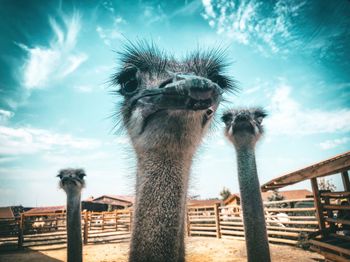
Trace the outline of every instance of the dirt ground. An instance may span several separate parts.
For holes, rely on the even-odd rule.
[[[192,237],[186,240],[187,253],[186,257],[186,261],[191,262],[210,262],[212,261],[227,262],[246,261],[245,248],[245,244],[243,241],[227,239],[204,238],[196,237]],[[84,262],[98,262],[96,261],[107,262],[118,261],[122,262],[127,261],[128,251],[128,242],[120,243],[93,245],[84,246]],[[29,250],[6,252],[0,253],[0,261],[14,261],[18,262],[29,261],[53,262],[58,261],[66,261],[66,249],[62,248],[54,250],[51,246],[50,249],[37,251],[35,250]],[[285,245],[278,245],[270,244],[272,255],[272,261],[281,262],[293,261],[302,262],[307,262],[324,261],[321,256],[316,253],[305,251],[301,249]]]

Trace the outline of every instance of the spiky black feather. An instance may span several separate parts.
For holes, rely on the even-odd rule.
[[[117,52],[123,65],[121,69],[117,73],[112,76],[112,84],[120,84],[120,75],[126,67],[132,65],[137,67],[142,72],[147,72],[159,75],[166,73],[167,70],[177,73],[194,73],[200,76],[206,77],[217,83],[220,87],[226,91],[237,91],[237,84],[233,77],[227,75],[225,71],[230,64],[226,59],[227,55],[227,50],[222,48],[208,49],[199,49],[191,53],[184,58],[177,61],[173,56],[168,54],[163,50],[159,49],[153,41],[149,42],[145,40],[139,40],[135,42],[127,40],[121,51]]]

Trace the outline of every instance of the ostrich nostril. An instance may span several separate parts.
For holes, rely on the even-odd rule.
[[[211,116],[214,112],[214,109],[213,111],[210,107],[208,110],[207,108],[206,114],[207,116]]]
[[[162,82],[159,86],[159,88],[163,88],[167,85],[173,82],[173,78],[170,78]]]
[[[245,121],[249,119],[249,117],[248,116],[244,114],[239,114],[241,115],[237,115],[235,120],[238,121]]]
[[[190,91],[190,96],[195,99],[198,100],[204,100],[212,98],[214,91],[213,93],[213,89],[205,88],[192,88]]]

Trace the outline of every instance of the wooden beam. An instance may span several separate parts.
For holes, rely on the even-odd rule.
[[[327,212],[327,217],[329,218],[333,218],[333,210],[339,205],[330,205],[330,199],[327,195],[325,198],[324,196],[324,200],[325,202],[322,208],[326,210]],[[335,232],[336,230],[335,224],[333,223],[331,223],[330,226],[330,230],[331,232]]]
[[[321,249],[320,247],[316,246],[311,246],[310,249],[317,252],[318,253],[322,255],[327,259],[328,259],[327,261],[347,262],[349,262],[349,260],[347,258],[337,255],[333,253],[331,253]]]
[[[283,187],[283,186],[292,184],[303,181],[303,180],[318,177],[325,176],[345,171],[350,169],[350,151],[345,153],[315,164],[277,178],[270,181],[261,186],[262,191],[265,191],[270,188],[274,189]]]
[[[341,198],[350,197],[350,192],[344,191],[340,191],[342,192],[324,192],[320,194],[323,198],[323,196],[327,196],[333,198]]]
[[[322,247],[328,249],[333,250],[333,251],[348,255],[350,255],[350,250],[346,248],[339,247],[335,245],[331,244],[316,240],[309,240],[310,243],[316,246]]]
[[[350,220],[341,219],[337,219],[327,218],[325,220],[328,222],[342,224],[350,225]]]
[[[344,187],[344,189],[345,191],[350,191],[350,183],[349,176],[347,171],[344,171],[340,174],[342,175],[342,179]],[[347,192],[349,193],[350,193],[350,192]]]
[[[311,184],[313,193],[315,206],[316,210],[316,216],[318,221],[319,227],[319,228],[323,233],[325,229],[325,223],[323,213],[323,209],[320,200],[319,191],[316,177],[311,179]]]
[[[216,232],[216,236],[217,238],[221,238],[220,225],[220,215],[219,206],[220,204],[218,203],[214,205],[215,215]]]
[[[88,211],[85,211],[84,216],[84,223],[83,238],[83,242],[85,246],[88,242],[88,219],[89,221]]]
[[[350,210],[350,206],[348,205],[333,205],[327,204],[323,206],[324,209],[331,210]]]

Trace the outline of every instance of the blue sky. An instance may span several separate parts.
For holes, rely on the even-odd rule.
[[[111,88],[106,82],[119,65],[116,51],[121,49],[124,39],[151,39],[162,48],[179,57],[198,47],[227,46],[227,59],[233,62],[228,72],[239,82],[240,92],[225,97],[230,103],[220,105],[218,116],[228,106],[264,106],[271,116],[265,121],[266,135],[257,148],[258,169],[261,183],[350,149],[350,1],[260,1],[256,0],[236,1],[213,0],[189,1],[19,1],[1,0],[0,11],[2,19],[0,45],[2,51],[0,57],[0,205],[21,204],[27,206],[64,204],[65,195],[58,187],[57,170],[67,167],[84,167],[87,173],[87,185],[82,198],[107,194],[133,194],[135,159],[128,139],[123,133],[115,134],[113,130],[114,120],[110,116],[115,110],[119,98],[109,94]],[[203,198],[217,197],[224,186],[238,193],[234,148],[223,137],[223,125],[218,120],[199,150],[192,169],[190,195],[199,195]],[[288,188],[310,188],[309,181]],[[333,177],[333,182],[342,190],[339,180]]]

